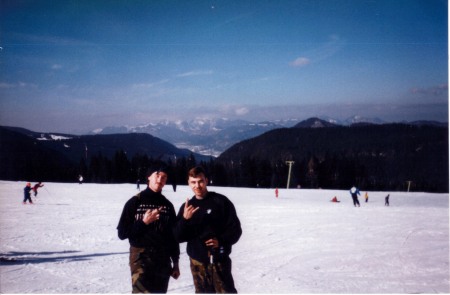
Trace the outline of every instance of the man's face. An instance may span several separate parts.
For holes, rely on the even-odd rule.
[[[196,177],[192,177],[190,176],[188,180],[188,183],[194,193],[196,197],[196,198],[201,199],[204,197],[207,192],[207,183],[208,181],[206,177],[202,174],[200,174],[200,175]]]
[[[149,183],[149,188],[155,192],[160,192],[166,183],[168,176],[165,172],[154,172],[148,177]]]

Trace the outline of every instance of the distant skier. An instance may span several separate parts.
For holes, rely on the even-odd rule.
[[[360,207],[360,204],[358,199],[358,195],[360,195],[360,193],[359,189],[354,186],[350,189],[350,193],[352,197],[353,201],[355,207]]]
[[[137,186],[137,190],[141,191],[140,190],[140,179],[137,179],[136,186]]]
[[[279,193],[278,188],[275,189],[275,195],[277,199],[279,195]]]
[[[27,200],[28,200],[30,204],[34,204],[33,203],[31,199],[31,192],[32,188],[31,187],[31,183],[28,182],[25,187],[24,190],[24,197],[23,204],[26,204]]]
[[[35,198],[36,197],[38,193],[38,188],[42,187],[45,185],[40,183],[42,182],[38,182],[38,183],[34,185],[32,189],[34,193]]]
[[[331,201],[332,202],[337,202],[335,203],[340,202],[337,198],[336,195]]]
[[[365,202],[367,203],[369,198],[368,193],[369,192],[366,192],[364,198],[365,196]]]
[[[81,175],[80,174],[78,178],[79,184],[82,184],[83,182],[83,176]]]
[[[169,171],[170,175],[172,175],[171,179],[173,191],[176,192],[177,188],[177,171],[175,167],[171,167]]]
[[[389,206],[389,200],[390,194],[388,194],[385,198],[385,206]]]

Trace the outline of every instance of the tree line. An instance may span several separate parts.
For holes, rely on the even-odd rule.
[[[419,177],[413,163],[409,163],[405,158],[403,162],[405,167],[390,167],[391,160],[388,155],[379,155],[373,159],[373,155],[358,154],[348,155],[330,153],[320,157],[310,154],[297,158],[291,158],[292,165],[290,174],[288,162],[281,160],[262,160],[250,157],[244,157],[238,161],[223,162],[213,158],[208,161],[196,161],[194,157],[184,157],[176,159],[169,159],[164,162],[171,170],[168,183],[182,185],[187,184],[187,173],[189,169],[197,165],[203,166],[208,173],[210,185],[259,188],[286,188],[289,179],[289,188],[300,188],[347,189],[353,185],[357,185],[365,190],[406,191],[408,188],[412,191],[448,192],[448,182],[436,176],[443,171],[431,171],[428,176]],[[145,175],[148,168],[161,162],[161,160],[138,154],[129,159],[123,150],[118,150],[111,160],[99,154],[92,157],[89,162],[81,158],[78,173],[83,175],[87,182],[104,183],[134,183],[139,180],[142,184],[146,182]]]
[[[186,156],[170,157],[164,159],[151,157],[144,153],[137,152],[133,155],[120,148],[106,156],[100,150],[88,156],[84,153],[78,153],[79,160],[72,160],[23,136],[9,136],[3,129],[0,155],[2,164],[0,171],[0,179],[9,180],[77,182],[80,174],[86,182],[99,183],[146,183],[145,175],[148,168],[154,164],[164,161],[172,170],[169,183],[180,185],[186,184],[188,170],[197,165],[204,166],[209,175],[210,185],[263,188],[287,187],[288,177],[291,188],[347,189],[353,185],[358,185],[361,189],[370,190],[407,191],[448,192],[449,188],[448,128],[418,127],[403,125],[390,125],[388,126],[371,126],[355,128],[324,128],[320,130],[289,128],[271,131],[252,139],[236,144],[225,152],[218,158],[211,157],[206,160],[199,160],[191,153]],[[288,160],[293,163],[289,174]]]

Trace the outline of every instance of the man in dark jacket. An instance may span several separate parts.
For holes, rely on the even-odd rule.
[[[177,223],[175,229],[175,236],[179,242],[187,242],[187,252],[190,258],[190,264],[194,282],[196,293],[237,293],[231,271],[232,263],[229,255],[232,249],[232,245],[238,241],[242,233],[240,221],[237,216],[235,208],[231,201],[226,197],[220,194],[213,192],[208,192],[207,187],[208,179],[206,178],[205,171],[200,167],[195,167],[189,171],[188,183],[195,195],[181,206],[177,218]]]
[[[358,195],[360,195],[360,192],[358,188],[354,186],[350,189],[350,193],[352,197],[353,202],[355,207],[360,207],[360,204],[358,199]]]
[[[24,189],[24,197],[23,204],[27,204],[26,203],[28,200],[30,204],[33,204],[31,197],[31,194],[30,193],[32,189],[31,187],[31,183],[27,183]]]
[[[163,166],[150,168],[147,174],[148,182],[148,187],[137,195],[128,200],[123,209],[118,226],[118,235],[121,240],[128,239],[130,244],[130,267],[132,279],[132,293],[167,293],[170,276],[176,279],[180,276],[178,263],[180,253],[179,244],[175,239],[173,233],[173,229],[176,219],[176,214],[172,203],[161,194],[162,189],[166,183],[168,177],[167,170],[167,166]]]

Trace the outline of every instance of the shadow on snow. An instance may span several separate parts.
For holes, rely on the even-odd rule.
[[[17,252],[13,251],[13,252],[4,253],[0,253],[0,265],[11,264],[38,264],[43,263],[66,262],[72,262],[88,260],[97,257],[113,255],[129,254],[129,252],[102,253],[98,253],[77,255],[74,254],[82,251],[71,251],[49,252]],[[60,255],[58,256],[49,256],[51,255]],[[65,255],[67,254],[73,254],[75,255]]]

